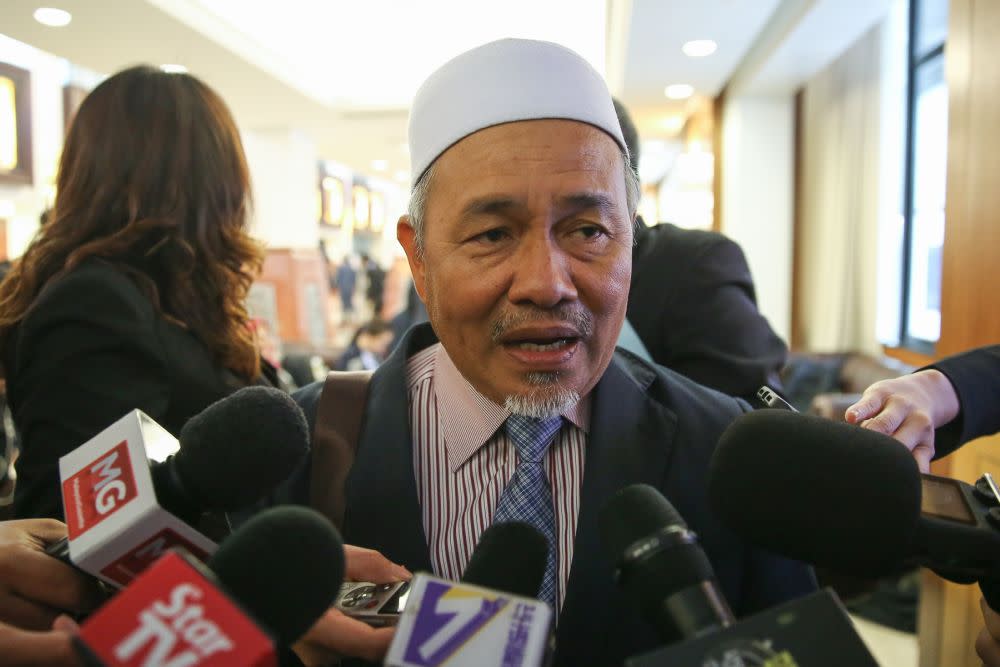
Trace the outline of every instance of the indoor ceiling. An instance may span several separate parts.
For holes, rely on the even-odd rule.
[[[559,41],[582,54],[606,76],[612,91],[629,106],[649,147],[663,148],[679,132],[687,116],[720,91],[776,11],[796,4],[807,14],[818,6],[831,6],[846,0],[495,0],[282,0],[276,3],[241,0],[4,0],[2,33],[94,71],[109,73],[135,63],[181,64],[222,93],[243,129],[305,132],[314,139],[322,156],[370,174],[405,177],[409,165],[405,146],[407,105],[420,81],[440,63],[470,47],[507,35]],[[31,15],[42,3],[72,12],[72,23],[62,28],[43,27]],[[684,42],[710,38],[718,43],[717,51],[706,58],[690,58],[681,51]],[[684,101],[667,100],[663,88],[676,83],[691,84],[695,95]],[[800,30],[797,39],[808,44],[809,40]],[[868,0],[847,0],[850,5]]]

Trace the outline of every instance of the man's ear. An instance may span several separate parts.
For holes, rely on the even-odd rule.
[[[416,231],[410,222],[409,215],[403,214],[397,222],[397,239],[405,252],[417,292],[423,302],[427,304],[426,292],[425,269],[423,258],[417,247]]]

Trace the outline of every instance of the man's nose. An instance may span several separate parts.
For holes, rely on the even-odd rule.
[[[513,259],[513,279],[507,296],[512,303],[530,303],[543,308],[551,308],[564,301],[576,300],[577,292],[570,269],[569,257],[549,238],[530,237],[523,240],[517,253]]]

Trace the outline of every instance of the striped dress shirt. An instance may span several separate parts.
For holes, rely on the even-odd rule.
[[[441,345],[436,344],[412,356],[406,365],[414,470],[424,529],[435,574],[455,581],[461,577],[482,532],[490,525],[502,492],[514,474],[517,458],[515,447],[501,427],[510,414],[508,410],[479,393],[461,374]],[[559,556],[559,605],[564,599],[572,560],[585,458],[587,431],[589,427],[590,401],[588,396],[563,414],[564,423],[546,454],[544,465],[552,491]]]

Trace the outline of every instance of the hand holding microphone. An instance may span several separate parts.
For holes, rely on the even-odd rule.
[[[846,410],[845,417],[847,422],[894,438],[905,445],[918,463],[921,472],[927,473],[935,452],[934,438],[936,429],[954,420],[959,413],[960,408],[957,394],[949,379],[937,369],[927,369],[909,375],[877,382],[866,389],[861,399]]]
[[[101,598],[95,582],[68,565],[46,555],[43,547],[66,535],[65,525],[52,519],[31,519],[0,522],[0,645],[2,649],[2,663],[9,667],[78,667],[82,665],[73,648],[71,633],[62,629],[52,629],[54,620],[63,612],[76,613],[91,610]]]
[[[74,649],[72,634],[61,630],[42,632],[28,631],[13,627],[0,622],[0,647],[3,647],[2,664],[6,667],[84,667]]]
[[[49,629],[57,616],[62,613],[75,614],[88,611],[97,605],[102,597],[95,582],[72,567],[45,554],[44,547],[66,536],[66,526],[60,522],[48,518],[0,522],[0,621],[22,629],[40,631]]]

